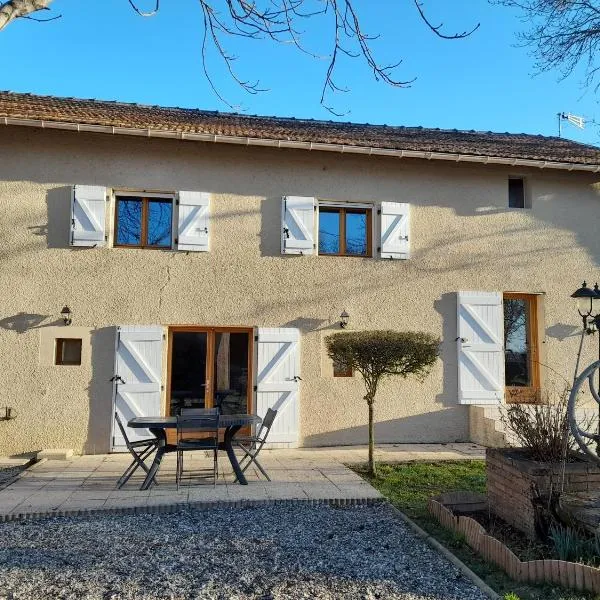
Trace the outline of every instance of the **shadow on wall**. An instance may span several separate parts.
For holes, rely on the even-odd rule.
[[[105,327],[94,330],[91,335],[91,351],[92,375],[88,389],[89,411],[89,417],[87,435],[83,450],[85,454],[106,453],[110,451],[110,431],[112,420],[112,408],[113,384],[109,381],[114,374],[114,362],[116,327]]]
[[[456,293],[444,293],[439,299],[434,301],[434,308],[442,318],[442,330],[440,350],[440,359],[442,363],[443,374],[442,375],[442,392],[436,396],[436,401],[444,406],[457,406],[458,376],[458,360],[456,342],[455,340],[457,331],[457,298]]]
[[[17,314],[0,320],[0,328],[11,331],[14,331],[20,334],[24,333],[32,329],[37,329],[59,325],[63,325],[63,321],[60,319],[41,325],[51,315],[44,315],[21,312]]]
[[[47,248],[66,248],[70,246],[70,230],[69,226],[71,219],[71,197],[72,189],[70,185],[49,189],[46,196],[48,224],[47,225]]]
[[[468,407],[464,406],[455,406],[454,408],[426,413],[403,418],[375,423],[375,438],[376,444],[389,443],[428,443],[451,442],[464,442],[469,441],[469,422],[466,414]],[[364,425],[304,437],[304,446],[310,447],[344,445],[362,445],[368,443],[368,426]],[[367,420],[367,405],[364,401],[362,409]],[[456,423],[456,427],[449,432],[448,423]],[[377,416],[377,402],[374,409]]]
[[[261,220],[260,243],[259,247],[261,256],[283,256],[288,258],[292,255],[281,255],[281,235],[282,231],[281,216],[281,196],[277,197],[267,197],[261,203]]]

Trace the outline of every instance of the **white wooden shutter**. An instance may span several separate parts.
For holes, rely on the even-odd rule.
[[[298,445],[299,423],[299,414],[300,356],[299,351],[300,333],[298,329],[290,328],[259,328],[257,348],[257,397],[256,404],[258,416],[264,417],[269,407],[278,411],[267,442],[293,448]]]
[[[177,249],[185,251],[209,251],[209,218],[210,194],[205,192],[185,191],[180,191],[177,199],[178,209]]]
[[[127,423],[131,418],[141,416],[159,416],[161,412],[161,385],[163,342],[163,328],[159,326],[122,326],[117,329],[115,372],[115,386],[113,420],[115,410],[127,430],[127,435],[131,441],[152,437],[148,430],[127,428]],[[112,450],[125,450],[125,444],[117,424],[113,421],[112,436]]]
[[[314,243],[315,215],[315,198],[311,197],[287,196],[282,197],[282,253],[287,254],[301,254],[305,255],[314,253]]]
[[[496,404],[504,400],[504,352],[503,335],[504,327],[502,294],[498,292],[484,292],[460,291],[457,298],[458,395],[459,404]]]
[[[70,238],[71,246],[101,246],[105,244],[106,200],[106,188],[101,186],[75,185],[72,192]]]
[[[409,203],[383,202],[379,206],[380,222],[380,254],[381,258],[394,259],[408,259],[410,255],[409,236],[410,221],[409,218]]]

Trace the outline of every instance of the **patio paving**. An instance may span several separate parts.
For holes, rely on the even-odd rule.
[[[366,447],[329,447],[331,448],[262,450],[261,463],[270,475],[272,482],[259,478],[257,470],[250,468],[246,473],[249,484],[244,486],[235,483],[227,457],[222,455],[219,462],[220,476],[216,485],[200,477],[201,471],[211,467],[211,461],[204,452],[186,453],[183,485],[177,491],[175,483],[175,457],[172,453],[165,456],[158,476],[159,484],[146,491],[139,490],[143,477],[139,470],[122,489],[116,489],[116,482],[130,462],[129,454],[89,455],[75,456],[67,460],[43,460],[24,471],[10,484],[0,488],[0,521],[54,514],[59,515],[142,511],[161,512],[187,504],[201,506],[240,504],[274,504],[287,501],[344,504],[368,504],[381,500],[381,494],[345,465],[365,461]],[[462,460],[484,457],[484,448],[471,444],[453,444],[441,445],[427,444],[403,445],[378,446],[377,461],[392,462],[415,460]]]

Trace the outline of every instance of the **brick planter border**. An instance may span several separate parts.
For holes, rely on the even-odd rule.
[[[528,459],[522,449],[486,449],[487,498],[490,510],[505,521],[531,538],[535,539],[535,513],[532,501],[534,485],[543,497],[554,491],[574,492],[596,490],[600,491],[600,466],[583,460],[566,464],[556,463],[541,463]]]
[[[549,560],[521,561],[510,549],[497,539],[488,535],[485,529],[476,521],[470,517],[454,515],[450,510],[434,499],[430,499],[428,503],[428,509],[431,515],[444,527],[464,537],[468,545],[485,560],[501,568],[512,579],[519,582],[539,584],[553,584],[581,591],[588,591],[594,593],[600,593],[600,569],[582,564],[558,560]]]

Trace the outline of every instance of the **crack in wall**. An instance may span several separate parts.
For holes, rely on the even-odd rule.
[[[163,293],[171,281],[171,265],[167,263],[165,270],[166,279],[164,283],[161,287],[159,291],[158,312],[158,320],[160,324],[161,318],[163,302]]]

